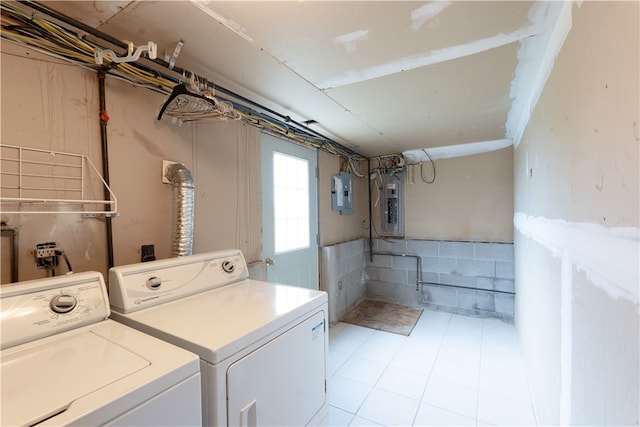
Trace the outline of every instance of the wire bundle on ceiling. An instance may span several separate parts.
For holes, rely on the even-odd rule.
[[[404,155],[405,158],[409,160],[405,165],[409,168],[416,165],[420,166],[420,176],[423,182],[427,184],[431,184],[435,183],[436,177],[436,168],[434,160],[426,149],[421,149],[430,161],[432,172],[430,180],[425,177],[423,163],[422,161],[417,162],[414,158],[409,157],[411,156]]]
[[[218,100],[215,96],[215,94],[207,85],[202,88],[198,85],[191,84],[191,90],[186,85],[181,83],[175,86],[170,96],[162,107],[158,116],[159,121],[165,113],[168,115],[177,119],[181,122],[207,121],[216,120],[237,120],[241,119],[241,115],[234,109],[231,103]],[[195,85],[196,91],[192,90]]]
[[[101,68],[95,64],[95,48],[100,46],[54,23],[36,16],[12,4],[1,2],[2,15],[2,37],[20,44],[25,45],[44,53],[52,55],[58,58],[67,60],[79,65],[95,69]],[[108,69],[110,73],[155,89],[164,89],[172,87],[175,83],[160,75],[133,63],[126,63],[116,64],[108,56],[104,58],[104,68]]]
[[[340,160],[340,166],[339,170],[342,172],[348,173],[360,178],[364,178],[368,175],[359,171],[355,164],[354,160],[349,157],[342,157]]]
[[[358,160],[366,159],[362,155],[285,116],[234,93],[218,86],[215,89],[234,100],[212,95],[208,90],[214,88],[206,79],[198,78],[194,73],[175,67],[169,68],[169,64],[159,59],[149,60],[152,66],[144,65],[139,61],[117,63],[108,56],[104,56],[104,65],[96,65],[95,60],[95,49],[107,49],[99,43],[98,39],[122,49],[126,49],[126,44],[37,3],[27,2],[19,2],[33,10],[29,11],[6,2],[1,2],[2,34],[3,38],[84,67],[95,69],[101,68],[111,75],[118,77],[134,84],[166,94],[171,98],[175,88],[189,79],[207,81],[207,88],[193,96],[185,93],[167,100],[175,101],[173,105],[166,104],[162,107],[165,113],[183,122],[193,122],[211,119],[236,120],[240,119],[267,132],[287,139],[301,145],[326,151],[332,154]],[[40,16],[39,12],[62,22],[65,26]],[[176,78],[165,73],[176,73]],[[96,40],[89,40],[89,35],[93,36]],[[77,34],[71,29],[80,30]],[[157,70],[160,66],[164,71]]]
[[[399,154],[392,154],[388,155],[380,156],[374,158],[373,160],[377,160],[378,166],[371,170],[379,174],[394,175],[400,173],[404,171],[405,162],[403,156]]]

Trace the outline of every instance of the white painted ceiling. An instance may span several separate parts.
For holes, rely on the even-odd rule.
[[[433,2],[393,1],[62,1],[46,2],[47,6],[121,40],[144,46],[149,40],[157,43],[159,58],[172,53],[179,39],[185,42],[175,64],[205,77],[210,81],[263,104],[299,122],[315,120],[310,126],[330,138],[369,157],[415,149],[472,143],[508,137],[508,117],[518,93],[517,74],[523,74],[522,41],[538,37],[553,26],[540,2],[518,1],[439,1]]]

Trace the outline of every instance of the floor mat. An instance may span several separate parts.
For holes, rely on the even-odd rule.
[[[407,336],[411,333],[423,310],[403,306],[396,304],[373,300],[365,300],[348,313],[340,320],[343,322]]]

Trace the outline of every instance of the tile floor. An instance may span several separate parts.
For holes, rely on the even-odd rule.
[[[339,322],[329,330],[329,412],[327,426],[492,426],[536,425],[536,421],[522,364],[514,326],[495,319],[483,319],[425,310],[409,337]]]

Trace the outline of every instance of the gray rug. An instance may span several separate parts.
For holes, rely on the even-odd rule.
[[[340,320],[343,322],[407,336],[411,333],[423,310],[375,300],[365,300],[348,313]]]

